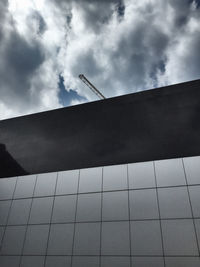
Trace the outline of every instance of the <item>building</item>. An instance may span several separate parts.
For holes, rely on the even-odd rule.
[[[200,80],[185,83],[72,107],[5,120],[0,122],[0,256],[0,267],[97,267],[200,267],[200,100]]]

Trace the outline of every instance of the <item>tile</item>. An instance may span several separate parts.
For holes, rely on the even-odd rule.
[[[199,248],[200,248],[200,219],[195,219],[195,224],[197,236]]]
[[[74,255],[99,255],[100,251],[100,223],[77,223],[75,229],[74,249]]]
[[[120,191],[116,192],[107,192],[103,193],[102,219],[103,221],[116,220],[127,220],[129,219],[128,202],[128,191]]]
[[[8,216],[10,207],[11,205],[11,201],[0,201],[0,225],[6,225],[7,223]]]
[[[1,249],[1,245],[4,233],[5,228],[4,227],[0,227],[0,251]]]
[[[158,186],[167,186],[184,185],[186,184],[185,175],[182,162],[182,159],[168,159],[170,160],[165,160],[155,161],[155,167],[157,183]]]
[[[162,257],[132,257],[132,267],[164,267],[164,261]]]
[[[29,227],[28,225],[27,231],[24,248],[23,254],[26,255],[45,255],[46,253],[47,242],[49,230],[49,225],[30,225]]]
[[[79,170],[71,170],[73,171],[68,171],[58,172],[58,180],[57,184],[56,195],[69,194],[76,194],[78,190],[78,184],[79,174]]]
[[[67,256],[47,256],[46,261],[45,267],[71,267],[71,257]]]
[[[49,223],[51,218],[52,209],[53,201],[53,197],[46,197],[44,198],[34,198],[33,201],[31,210],[29,223],[32,224]]]
[[[23,198],[28,198],[33,196],[33,193],[35,185],[36,179],[36,175],[25,175],[27,176],[22,176],[18,177],[17,182],[17,183],[14,195],[14,199]]]
[[[102,167],[98,167],[100,168],[95,168],[81,169],[80,172],[80,176],[79,191],[80,193],[89,192],[100,192],[102,189]]]
[[[52,224],[51,226],[49,239],[47,255],[71,255],[72,253],[72,246],[74,230],[74,224]]]
[[[119,256],[115,257],[111,257],[107,256],[105,257],[101,257],[101,267],[130,267],[130,257],[121,257]]]
[[[187,187],[175,187],[173,188],[162,188],[158,189],[158,193],[160,209],[161,218],[188,218],[192,217],[191,208],[188,194]]]
[[[10,214],[8,220],[8,225],[14,225],[27,224],[29,216],[31,205],[31,199],[21,199],[19,200],[15,200],[12,202]]]
[[[129,187],[130,189],[143,188],[149,188],[154,187],[156,186],[155,182],[155,178],[153,162],[142,162],[140,163],[136,163],[128,164],[128,169]]]
[[[107,166],[103,168],[103,190],[105,191],[116,190],[127,189],[127,165],[117,165],[113,166]]]
[[[192,207],[194,217],[200,217],[200,186],[189,186],[189,191]]]
[[[16,183],[17,179],[16,177],[12,178],[6,178],[0,179],[0,200],[11,199],[12,199]]]
[[[99,267],[99,257],[90,256],[90,257],[85,256],[83,257],[74,256],[73,258],[73,262],[72,267]]]
[[[24,226],[8,226],[6,229],[3,241],[2,246],[1,254],[8,255],[20,255],[22,252],[23,244],[25,236],[26,227]]]
[[[129,222],[103,222],[102,225],[102,240],[101,255],[130,255],[130,249],[129,228]]]
[[[45,257],[43,256],[23,256],[21,260],[21,262],[20,267],[44,267]]]
[[[79,194],[78,199],[77,211],[77,215],[76,218],[77,222],[92,221],[100,221],[101,219],[101,193],[94,193],[92,194]]]
[[[197,243],[196,240],[193,221],[189,219],[186,219],[182,220],[163,220],[162,222],[162,226],[163,238],[165,255],[168,256],[182,256],[180,255],[187,256],[193,256],[198,255]]]
[[[133,190],[129,191],[130,207],[130,216],[131,220],[140,219],[138,220],[145,219],[158,219],[159,217],[158,206],[157,201],[157,197],[156,190],[154,189],[144,189],[140,190]]]
[[[162,246],[161,235],[160,228],[160,224],[158,220],[154,221],[153,220],[149,221],[132,221],[131,224],[131,243],[132,255],[142,256],[142,255],[146,256],[150,255],[154,256],[158,256],[163,255]]]
[[[199,267],[200,265],[200,259],[197,257],[167,257],[165,258],[166,266],[167,267]]]
[[[68,195],[66,196],[59,196],[55,197],[54,207],[53,212],[52,222],[54,223],[58,223],[73,222],[75,221],[76,200],[77,199],[76,195]]]
[[[183,160],[185,168],[187,180],[188,184],[200,184],[200,156],[196,156],[198,157],[193,157],[183,158]]]
[[[57,174],[56,172],[52,173],[47,173],[39,174],[37,177],[36,185],[34,193],[34,197],[45,196],[50,196],[55,194],[55,188],[56,184]]]
[[[0,267],[19,267],[20,260],[20,256],[0,256]]]

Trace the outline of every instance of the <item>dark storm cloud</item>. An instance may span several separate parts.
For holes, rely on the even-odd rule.
[[[68,10],[74,6],[75,6],[75,4],[82,13],[83,11],[85,24],[86,24],[88,29],[98,32],[102,29],[102,24],[107,24],[111,18],[112,14],[116,11],[120,17],[124,17],[125,8],[124,1],[122,0],[83,0],[67,0],[69,1],[61,0],[54,0],[56,6],[60,6],[62,9],[65,8]]]
[[[83,72],[91,77],[95,76],[97,74],[102,72],[104,70],[96,63],[98,63],[98,59],[96,59],[94,55],[94,51],[91,49],[85,53],[81,54],[75,64],[72,68],[72,74],[78,77],[79,74]]]
[[[0,42],[3,36],[3,32],[4,22],[6,15],[7,11],[8,1],[6,0],[1,0],[0,3]]]
[[[185,74],[185,76],[186,80],[195,79],[199,79],[200,77],[200,52],[199,54],[200,48],[200,32],[198,35],[194,36],[194,38],[190,41],[188,42],[186,51],[185,52],[184,56],[181,62],[183,66],[188,66],[187,71]],[[192,54],[191,52],[192,50]]]
[[[30,78],[30,76],[44,60],[44,57],[37,42],[32,42],[34,43],[30,44],[18,34],[14,31],[10,36],[4,51],[4,54],[7,66],[9,67],[8,69],[17,74],[17,77]]]
[[[18,33],[14,25],[15,24],[10,23],[9,30],[6,28],[13,19],[9,16],[5,22],[5,18],[8,12],[7,7],[7,1],[3,0],[0,4],[0,18],[1,22],[0,35],[1,40],[0,45],[1,60],[0,65],[0,98],[3,103],[12,107],[16,107],[20,109],[27,109],[30,105],[34,105],[36,100],[38,102],[37,95],[30,93],[31,85],[31,79],[33,75],[38,68],[44,60],[44,55],[42,51],[42,48],[37,41],[32,40],[30,43],[22,36]]]
[[[195,0],[195,2],[198,9],[200,6],[200,0]]]
[[[27,112],[30,110],[40,106],[40,92],[43,88],[38,88],[35,92],[32,87],[32,80],[39,68],[45,60],[45,48],[35,39],[27,39],[26,37],[19,33],[16,27],[12,16],[10,16],[8,9],[8,2],[5,0],[0,1],[0,54],[1,58],[0,65],[0,107],[2,104],[10,110],[13,110],[17,114],[23,114],[23,111]],[[45,29],[45,22],[39,12],[33,12],[30,17],[27,23],[34,20],[38,22],[38,28],[40,35]]]
[[[117,11],[119,16],[123,16],[123,5],[122,1],[110,0],[109,1],[105,0],[101,1],[95,0],[94,1],[90,0],[83,1],[79,0],[76,0],[81,7],[84,12],[85,22],[88,27],[89,28],[97,32],[101,30],[102,28],[102,24],[107,24],[109,21],[113,13]]]
[[[4,20],[6,12],[7,12],[8,2],[7,0],[1,0],[0,3],[0,21],[2,22]]]
[[[138,24],[130,33],[126,38],[122,38],[120,42],[117,50],[112,56],[115,62],[115,66],[114,70],[117,72],[113,75],[120,75],[122,80],[126,80],[126,86],[128,85],[129,88],[133,86],[134,82],[135,87],[139,87],[143,86],[145,89],[145,75],[149,74],[157,69],[160,65],[160,61],[165,59],[165,52],[169,42],[168,36],[164,34],[161,30],[156,27],[148,27],[149,21],[147,22]],[[117,63],[120,62],[120,58],[126,58],[126,63],[122,69],[120,64]]]
[[[117,12],[120,19],[124,17],[125,11],[125,6],[123,1],[119,1],[116,7],[117,8]]]
[[[179,30],[182,27],[187,23],[190,16],[191,15],[189,11],[190,11],[191,5],[193,2],[193,0],[169,0],[170,7],[171,6],[174,10],[174,26],[178,28]]]
[[[33,77],[34,73],[43,62],[44,60],[44,56],[41,48],[38,43],[34,41],[30,44],[18,33],[16,31],[12,31],[9,35],[8,39],[3,40],[3,44],[1,44],[1,54],[0,77],[0,96],[1,100],[3,100],[5,104],[13,106],[19,106],[20,109],[25,108],[27,109],[30,105],[34,105],[38,101],[38,96],[31,93],[31,78]]]

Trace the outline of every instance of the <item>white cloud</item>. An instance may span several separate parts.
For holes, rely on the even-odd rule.
[[[200,78],[200,10],[196,1],[188,0],[105,0],[84,0],[8,0],[2,0],[0,4],[0,54],[1,58],[0,67],[0,117],[4,118],[60,107],[58,82],[60,72],[63,76],[66,89],[73,89],[89,100],[96,100],[96,96],[79,80],[78,75],[83,72],[105,96],[109,97],[147,89],[154,87]],[[73,98],[71,105],[79,103],[81,101]]]
[[[168,48],[166,52],[167,58],[166,70],[163,74],[158,74],[160,84],[162,85],[178,83],[184,81],[188,81],[192,79],[200,79],[200,53],[198,52],[200,49],[200,21],[199,17],[195,15],[189,18],[187,23],[184,28],[184,33],[178,34],[174,37],[169,48]]]

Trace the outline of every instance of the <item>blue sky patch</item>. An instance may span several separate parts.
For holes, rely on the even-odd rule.
[[[60,91],[59,92],[59,96],[58,94],[60,104],[62,104],[64,106],[68,106],[70,105],[72,100],[76,100],[80,101],[87,102],[87,100],[86,98],[79,95],[76,91],[71,89],[68,92],[65,88],[64,83],[64,79],[61,74],[60,76],[59,74],[59,83],[58,83]]]

